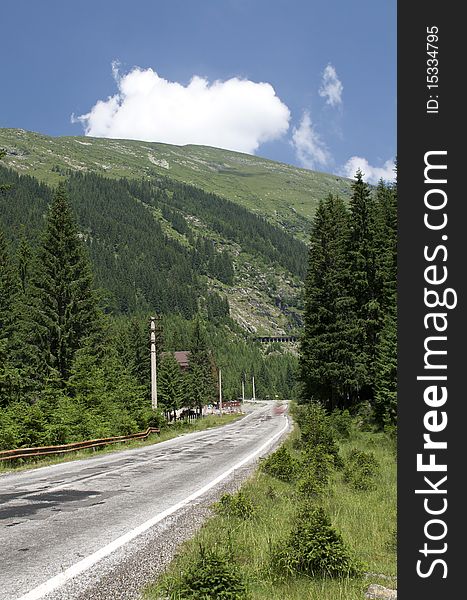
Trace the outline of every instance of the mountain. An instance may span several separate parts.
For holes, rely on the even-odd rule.
[[[163,175],[177,181],[189,184],[228,199],[286,229],[301,239],[307,241],[309,237],[309,221],[315,211],[319,199],[330,193],[337,193],[345,197],[350,193],[350,180],[333,175],[304,169],[246,154],[204,146],[189,145],[179,146],[157,143],[78,136],[74,137],[52,137],[19,129],[0,129],[0,147],[6,150],[5,164],[22,173],[31,175],[46,183],[56,183],[69,169],[82,172],[92,172],[113,178],[123,177],[140,179]]]
[[[68,179],[68,193],[93,262],[97,284],[106,291],[107,302],[113,311],[130,314],[142,310],[155,310],[162,313],[174,312],[190,319],[200,306],[211,320],[224,316],[229,302],[231,317],[251,334],[264,335],[294,332],[301,324],[301,295],[306,268],[307,250],[304,240],[308,239],[313,211],[319,199],[330,192],[348,195],[350,181],[333,176],[309,171],[248,155],[200,146],[178,146],[134,141],[71,137],[53,138],[22,130],[2,129],[0,133],[0,145],[7,153],[0,171],[0,181],[11,184],[11,190],[2,196],[0,207],[0,225],[15,245],[23,228],[34,242],[39,234],[54,185],[61,179]]]

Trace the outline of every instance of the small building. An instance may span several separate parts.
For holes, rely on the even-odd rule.
[[[177,351],[173,353],[173,354],[179,365],[183,371],[187,370],[189,366],[189,363],[190,351]]]

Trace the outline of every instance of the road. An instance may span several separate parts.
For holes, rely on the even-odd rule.
[[[0,600],[38,600],[42,598],[61,598],[60,590],[77,577],[90,577],[101,561],[125,547],[131,548],[133,541],[183,510],[188,508],[238,470],[267,452],[289,428],[287,418],[282,415],[274,415],[271,406],[257,405],[250,414],[238,421],[219,428],[184,435],[159,444],[22,472],[0,476]],[[80,595],[74,592],[63,597],[74,598]]]

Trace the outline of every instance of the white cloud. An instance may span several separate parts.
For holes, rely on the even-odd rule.
[[[394,160],[390,159],[385,162],[382,167],[375,167],[369,164],[367,160],[363,157],[353,156],[346,163],[343,168],[342,173],[345,177],[353,178],[357,170],[360,169],[363,175],[363,179],[369,183],[376,184],[381,179],[388,181],[393,181],[395,178],[395,171],[394,173],[395,164]]]
[[[297,157],[302,165],[307,168],[312,169],[326,166],[330,161],[331,157],[327,148],[322,140],[313,128],[309,112],[305,111],[301,121],[299,127],[293,129],[292,140],[292,144],[295,148]]]
[[[287,132],[289,126],[290,110],[280,99],[270,83],[257,83],[235,77],[227,80],[210,82],[206,79],[195,75],[186,86],[160,77],[152,68],[142,69],[136,67],[122,76],[118,70],[118,63],[112,63],[112,70],[119,92],[105,100],[98,100],[88,113],[71,120],[82,122],[87,136],[134,139],[169,143],[178,145],[197,144],[213,146],[253,154],[262,143],[279,138]]]
[[[322,78],[322,82],[319,91],[319,96],[326,98],[326,104],[328,104],[332,107],[337,107],[342,105],[342,98],[343,86],[337,75],[336,68],[329,63],[324,70]]]

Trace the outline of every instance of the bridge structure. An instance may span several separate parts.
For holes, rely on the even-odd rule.
[[[255,342],[256,341],[263,343],[275,343],[273,342],[282,343],[293,343],[298,341],[298,336],[290,335],[280,335],[282,336],[274,335],[271,336],[260,336],[255,338]]]

